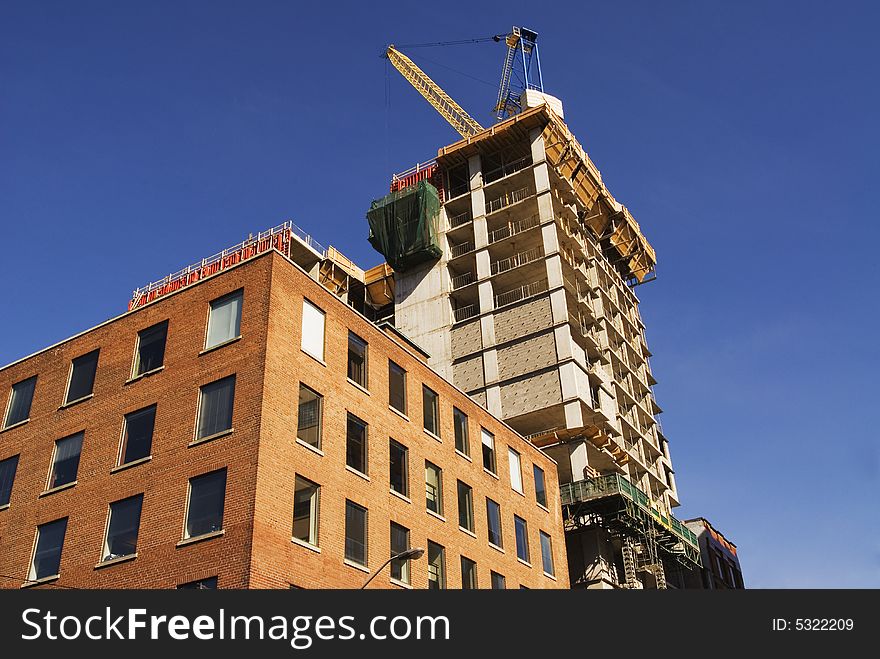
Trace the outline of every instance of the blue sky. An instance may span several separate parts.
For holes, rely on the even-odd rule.
[[[366,242],[365,209],[386,191],[390,174],[427,159],[458,136],[379,56],[385,45],[486,37],[522,24],[538,31],[546,90],[564,99],[567,122],[600,168],[613,194],[631,209],[658,252],[658,280],[639,289],[660,402],[683,503],[678,517],[706,516],[738,545],[748,587],[880,587],[880,457],[873,391],[878,363],[877,216],[875,194],[878,166],[877,10],[869,3],[769,2],[461,3],[125,2],[3,2],[0,6],[0,218],[4,247],[0,268],[5,323],[0,324],[0,363],[5,364],[123,312],[132,289],[288,218],[366,267],[382,261]],[[484,125],[489,124],[504,47],[491,43],[410,51],[416,61]]]

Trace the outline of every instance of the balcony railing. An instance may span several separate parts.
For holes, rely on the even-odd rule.
[[[492,276],[535,261],[543,257],[543,248],[539,246],[517,254],[508,258],[496,261],[491,264],[491,270]]]
[[[528,155],[503,165],[497,168],[484,173],[483,176],[485,184],[491,183],[511,174],[522,170],[528,167],[532,164],[530,155]]]
[[[454,309],[454,316],[455,322],[459,322],[475,316],[479,314],[479,310],[478,305],[474,304],[465,306]]]
[[[527,186],[504,194],[497,198],[486,202],[486,214],[492,213],[513,204],[524,200],[533,194]]]
[[[509,224],[489,232],[488,237],[489,244],[495,243],[533,228],[539,226],[541,222],[539,216],[536,214],[527,218],[513,222],[507,223]]]
[[[495,296],[495,306],[496,308],[511,304],[547,291],[549,287],[547,279],[542,279],[525,285],[499,294]]]
[[[453,290],[459,289],[472,283],[475,281],[475,276],[474,272],[467,272],[462,274],[452,277],[451,281]]]
[[[451,246],[450,250],[452,258],[458,257],[473,251],[475,246],[473,241],[466,241],[466,242]]]
[[[450,228],[455,228],[462,225],[472,221],[472,214],[470,209],[463,212],[453,216],[449,217],[449,224]]]

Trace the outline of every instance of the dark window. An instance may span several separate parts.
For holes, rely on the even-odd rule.
[[[168,321],[163,321],[138,333],[138,341],[133,376],[134,377],[153,371],[163,366],[167,335]]]
[[[406,401],[406,371],[394,362],[389,360],[389,406],[406,415],[407,410]]]
[[[208,349],[240,337],[240,327],[243,297],[243,291],[239,290],[211,302],[205,348]]]
[[[506,580],[504,576],[493,571],[491,573],[491,585],[492,589],[506,589]]]
[[[494,442],[494,435],[481,428],[482,455],[483,459],[483,465],[485,469],[494,474],[496,473],[496,466]]]
[[[87,354],[74,359],[72,363],[70,378],[66,397],[65,404],[79,400],[92,394],[95,378],[99,355],[99,350],[95,350]]]
[[[4,424],[4,428],[11,426],[24,421],[29,418],[37,377],[35,376],[17,383],[12,386],[6,417]]]
[[[503,547],[500,507],[499,504],[492,500],[487,498],[487,515],[488,537],[489,542],[499,547]]]
[[[427,509],[439,515],[443,514],[442,470],[442,469],[429,461],[425,461],[425,468],[426,492],[426,505]]]
[[[319,496],[320,486],[296,474],[295,479],[294,513],[293,526],[293,537],[314,546],[318,546],[319,502]]]
[[[367,436],[368,428],[367,424],[355,416],[349,413],[347,416],[347,434],[346,457],[346,464],[353,469],[365,474],[367,473]]]
[[[427,549],[428,571],[428,589],[446,589],[445,561],[445,548],[430,541],[428,541]]]
[[[477,576],[477,567],[476,562],[464,556],[461,556],[461,565],[462,589],[478,589]]]
[[[423,409],[424,429],[438,437],[440,436],[439,409],[439,402],[437,393],[423,385]]]
[[[37,580],[59,574],[60,568],[60,563],[68,518],[63,518],[37,527],[37,537],[32,564],[29,576],[29,580]]]
[[[406,551],[410,548],[409,544],[410,530],[391,521],[391,557]],[[397,559],[391,561],[391,578],[404,583],[410,584],[410,559]]]
[[[16,473],[19,456],[17,455],[0,461],[0,507],[5,506],[9,504],[14,481]]]
[[[218,585],[218,577],[215,576],[207,578],[182,584],[176,587],[178,589],[217,589]]]
[[[458,501],[458,505],[459,525],[463,528],[473,532],[474,528],[473,502],[472,493],[472,488],[461,481],[457,481]]]
[[[348,368],[347,372],[348,378],[362,387],[367,388],[368,384],[367,375],[367,343],[353,333],[349,332],[348,341]]]
[[[464,455],[470,455],[468,427],[468,418],[466,414],[457,408],[453,407],[453,415],[455,438],[455,448]]]
[[[392,490],[404,496],[408,496],[408,451],[406,447],[392,439],[390,441],[390,486]]]
[[[541,530],[540,535],[540,540],[542,555],[543,571],[547,574],[553,576],[555,574],[551,540],[550,536]]]
[[[131,555],[136,553],[140,519],[143,499],[143,495],[138,495],[111,504],[103,560],[109,560],[119,557]]]
[[[232,429],[234,395],[236,376],[232,375],[212,383],[204,385],[200,389],[199,415],[196,439],[202,439]]]
[[[123,443],[121,448],[119,464],[126,464],[147,457],[151,454],[152,441],[154,429],[156,412],[156,405],[126,415],[124,420]]]
[[[218,531],[223,528],[223,521],[227,470],[224,468],[219,470],[191,478],[189,482],[190,486],[186,528],[186,538],[194,537]]]
[[[367,510],[361,506],[347,500],[346,505],[345,528],[345,558],[357,564],[366,566],[367,562]]]
[[[299,393],[297,437],[304,442],[320,450],[321,445],[323,402],[323,396],[303,384],[300,384]]]
[[[514,517],[515,527],[515,533],[517,557],[526,562],[530,562],[530,557],[528,541],[528,537],[527,522],[523,519],[515,515]]]
[[[53,462],[47,488],[50,490],[76,481],[84,433],[78,434],[56,441]]]
[[[545,482],[545,475],[543,469],[536,465],[534,465],[534,475],[536,502],[545,507],[547,506]]]

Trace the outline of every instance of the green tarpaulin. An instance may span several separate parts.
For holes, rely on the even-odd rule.
[[[438,190],[425,180],[414,185],[392,193],[372,202],[367,217],[370,228],[369,241],[373,247],[383,255],[394,270],[403,272],[417,264],[439,258],[442,254],[437,231],[440,203]]]

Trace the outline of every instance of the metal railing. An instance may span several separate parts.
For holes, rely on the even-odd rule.
[[[496,295],[494,299],[496,308],[511,304],[547,291],[549,287],[547,279],[542,279]]]
[[[449,217],[449,224],[450,228],[455,228],[462,225],[472,221],[472,217],[471,210],[469,209],[463,212],[458,214],[454,216]]]
[[[503,165],[497,168],[484,173],[483,175],[484,183],[492,183],[504,177],[527,168],[532,164],[531,155],[528,155]]]
[[[392,175],[392,181],[400,181],[420,172],[420,171],[431,167],[436,166],[436,159],[421,163],[418,163],[412,167],[402,172],[398,173]]]
[[[504,194],[497,198],[486,202],[486,213],[488,214],[524,200],[533,194],[527,186]]]
[[[496,261],[491,264],[491,274],[495,275],[538,260],[543,257],[543,250],[540,245],[529,250],[524,251],[508,258]]]
[[[454,258],[468,253],[473,251],[475,246],[473,241],[466,241],[466,242],[451,246],[450,248],[451,256]]]
[[[488,237],[488,243],[491,244],[495,243],[533,228],[539,226],[541,222],[539,215],[535,214],[527,218],[513,222],[507,223],[509,224],[489,232]]]
[[[475,280],[475,276],[474,272],[467,272],[462,274],[452,277],[451,282],[453,291],[473,283]]]
[[[455,322],[459,322],[475,316],[479,314],[479,310],[478,305],[472,304],[454,309],[454,316]]]

